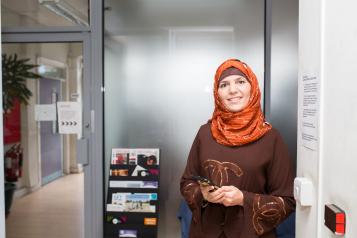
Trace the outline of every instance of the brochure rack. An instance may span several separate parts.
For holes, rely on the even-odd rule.
[[[144,238],[156,238],[157,234],[159,207],[159,149],[132,149],[121,148],[117,149],[112,149],[112,153],[108,186],[108,191],[105,220],[105,238],[131,237]]]

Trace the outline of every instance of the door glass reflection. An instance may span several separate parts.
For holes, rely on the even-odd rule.
[[[1,17],[2,27],[21,27],[44,26],[89,26],[89,19],[88,15],[89,11],[89,0],[12,0],[10,1],[1,1]]]

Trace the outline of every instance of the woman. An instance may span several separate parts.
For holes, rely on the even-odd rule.
[[[260,105],[261,95],[256,77],[247,64],[235,59],[230,59],[221,64],[216,72],[214,86],[215,109],[211,120],[200,128],[193,143],[180,184],[181,192],[191,209],[193,214],[190,230],[190,238],[247,238],[260,237],[271,238],[275,237],[275,227],[293,211],[295,207],[293,196],[293,174],[291,168],[291,162],[287,148],[278,132],[271,125],[264,121],[264,117]],[[200,185],[192,176],[202,176],[211,180],[216,186],[206,185]]]

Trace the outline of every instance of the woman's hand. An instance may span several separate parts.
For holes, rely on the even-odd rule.
[[[224,195],[222,202],[223,205],[226,206],[234,206],[238,205],[243,206],[243,201],[244,197],[242,191],[237,188],[238,187],[232,186],[222,186],[220,189],[221,191]]]
[[[214,203],[222,203],[225,193],[221,190],[223,189],[219,188],[216,190],[215,191],[213,186],[208,186],[200,185],[201,192],[203,196],[204,199],[209,202]]]

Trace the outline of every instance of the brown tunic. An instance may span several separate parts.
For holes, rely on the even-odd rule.
[[[209,122],[201,127],[193,143],[181,181],[180,186],[181,192],[193,213],[189,238],[216,238],[220,237],[235,238],[251,238],[258,237],[275,238],[275,227],[295,209],[295,202],[293,198],[293,176],[290,159],[287,148],[280,135],[274,128],[257,141],[239,147],[229,147],[217,143],[212,136]],[[244,196],[244,205],[226,207],[221,204],[208,203],[206,207],[202,207],[203,198],[198,184],[190,178],[194,175],[209,177],[214,183],[221,185],[234,185],[242,191]]]

